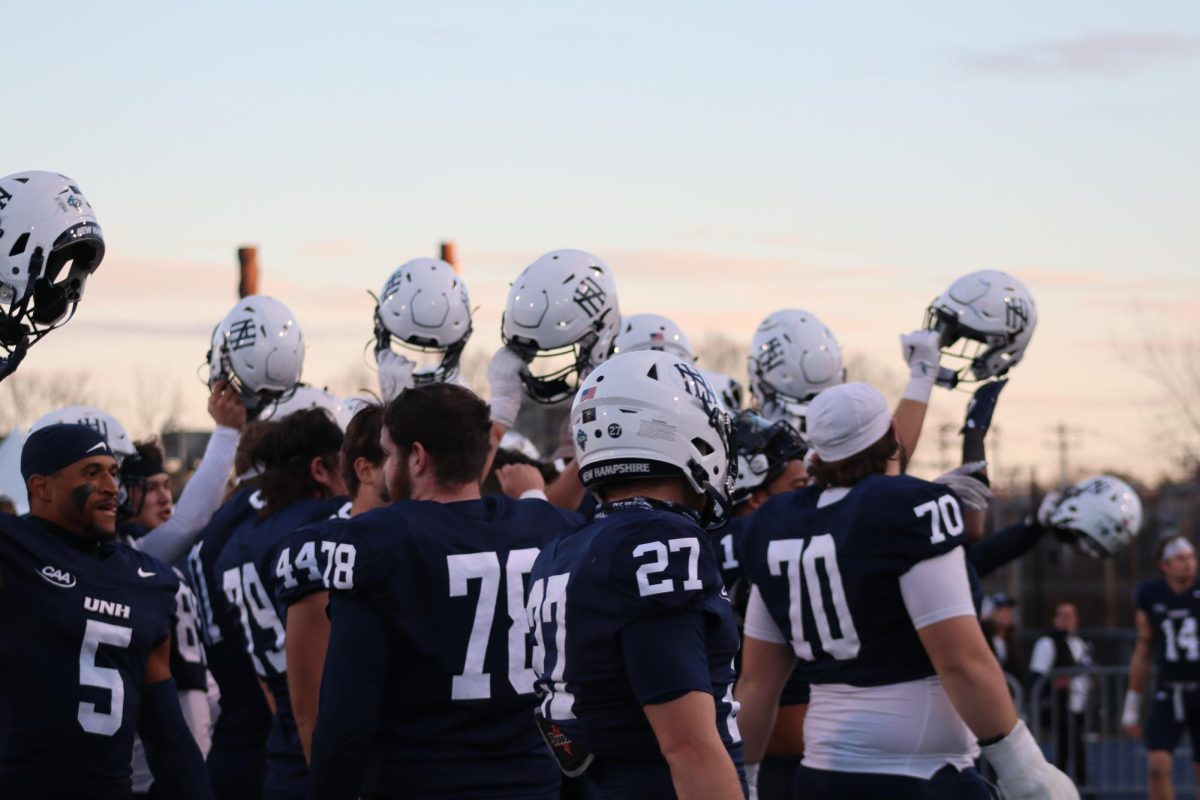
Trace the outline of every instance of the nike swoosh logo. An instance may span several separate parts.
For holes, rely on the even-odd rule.
[[[153,576],[157,574],[156,572],[148,572],[144,571],[141,567],[138,567],[137,572],[139,577],[145,578]]]
[[[105,449],[107,446],[105,442],[98,442],[86,451],[84,453],[89,453],[98,449]]]

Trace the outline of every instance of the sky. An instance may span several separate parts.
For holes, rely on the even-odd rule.
[[[471,350],[481,357],[499,345],[499,321],[509,282],[539,254],[560,247],[584,248],[606,259],[617,276],[621,309],[670,315],[697,341],[718,333],[747,344],[758,321],[779,307],[809,309],[894,397],[904,381],[897,336],[921,325],[926,305],[959,275],[979,269],[1004,269],[1026,282],[1038,303],[1039,327],[1000,404],[998,464],[1051,479],[1059,474],[1054,426],[1067,423],[1071,472],[1122,469],[1150,479],[1174,468],[1183,449],[1171,407],[1145,372],[1144,345],[1196,330],[1200,280],[1200,7],[1193,2],[829,3],[369,3],[43,4],[0,0],[7,28],[28,32],[5,40],[6,88],[0,119],[0,173],[47,168],[73,176],[97,211],[109,250],[71,324],[40,342],[15,376],[76,375],[138,435],[145,434],[145,395],[179,396],[182,421],[203,428],[205,392],[199,373],[212,327],[236,301],[236,247],[259,246],[263,290],[291,306],[309,341],[305,380],[336,387],[362,371],[375,292],[394,267],[453,238],[477,315]],[[937,457],[936,429],[960,420],[968,394],[937,391],[921,456]]]

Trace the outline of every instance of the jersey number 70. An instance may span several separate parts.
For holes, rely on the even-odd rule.
[[[848,660],[857,657],[861,644],[849,609],[837,560],[833,535],[823,534],[806,541],[802,539],[776,540],[768,543],[767,558],[770,575],[786,575],[789,592],[789,618],[794,653],[801,659],[814,660],[813,644],[804,636],[803,609],[806,595],[812,607],[811,612],[823,650],[836,660]],[[837,630],[831,625],[829,611],[825,604],[818,564],[822,565],[826,578]]]

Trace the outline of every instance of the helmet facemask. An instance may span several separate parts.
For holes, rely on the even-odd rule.
[[[469,323],[466,331],[458,341],[448,346],[442,346],[433,339],[413,335],[409,340],[403,339],[390,332],[384,325],[377,305],[374,318],[375,329],[374,333],[376,349],[390,349],[394,343],[417,365],[413,371],[413,385],[420,385],[451,381],[456,377],[462,354],[473,331],[473,325]]]
[[[255,420],[267,410],[288,399],[295,393],[295,385],[289,390],[280,391],[264,389],[255,391],[246,385],[235,372],[226,349],[222,347],[220,358],[223,373],[219,376],[236,389],[239,393],[246,411],[248,420]]]
[[[27,348],[71,319],[82,296],[85,283],[103,259],[105,247],[97,224],[90,222],[81,222],[61,234],[46,259],[41,248],[35,250],[29,258],[29,284],[25,296],[13,303],[6,313],[2,307],[15,293],[11,287],[0,282],[0,349],[10,354]],[[21,251],[13,249],[12,255],[19,255]],[[24,241],[18,240],[16,248]]]
[[[519,375],[528,396],[541,404],[554,404],[572,397],[578,390],[581,379],[589,373],[594,366],[593,355],[599,340],[599,334],[591,330],[578,341],[562,347],[548,350],[539,350],[536,342],[519,336],[502,336],[503,343],[523,356],[530,366]]]
[[[944,368],[946,375],[939,377],[939,382],[950,384],[951,388],[960,383],[978,383],[1003,376],[1010,370],[1012,357],[1006,350],[1012,343],[1012,337],[1006,334],[981,332],[960,324],[957,315],[951,310],[931,305],[926,312],[923,328],[937,333],[940,352],[950,365]],[[1014,321],[1022,327],[1027,322],[1023,311],[1010,305],[1008,311]]]

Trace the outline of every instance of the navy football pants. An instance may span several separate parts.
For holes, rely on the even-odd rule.
[[[838,772],[813,769],[800,765],[796,771],[795,797],[807,800],[847,800],[851,798],[886,798],[890,800],[992,800],[1000,796],[973,768],[960,772],[948,764],[928,780],[905,776]]]

